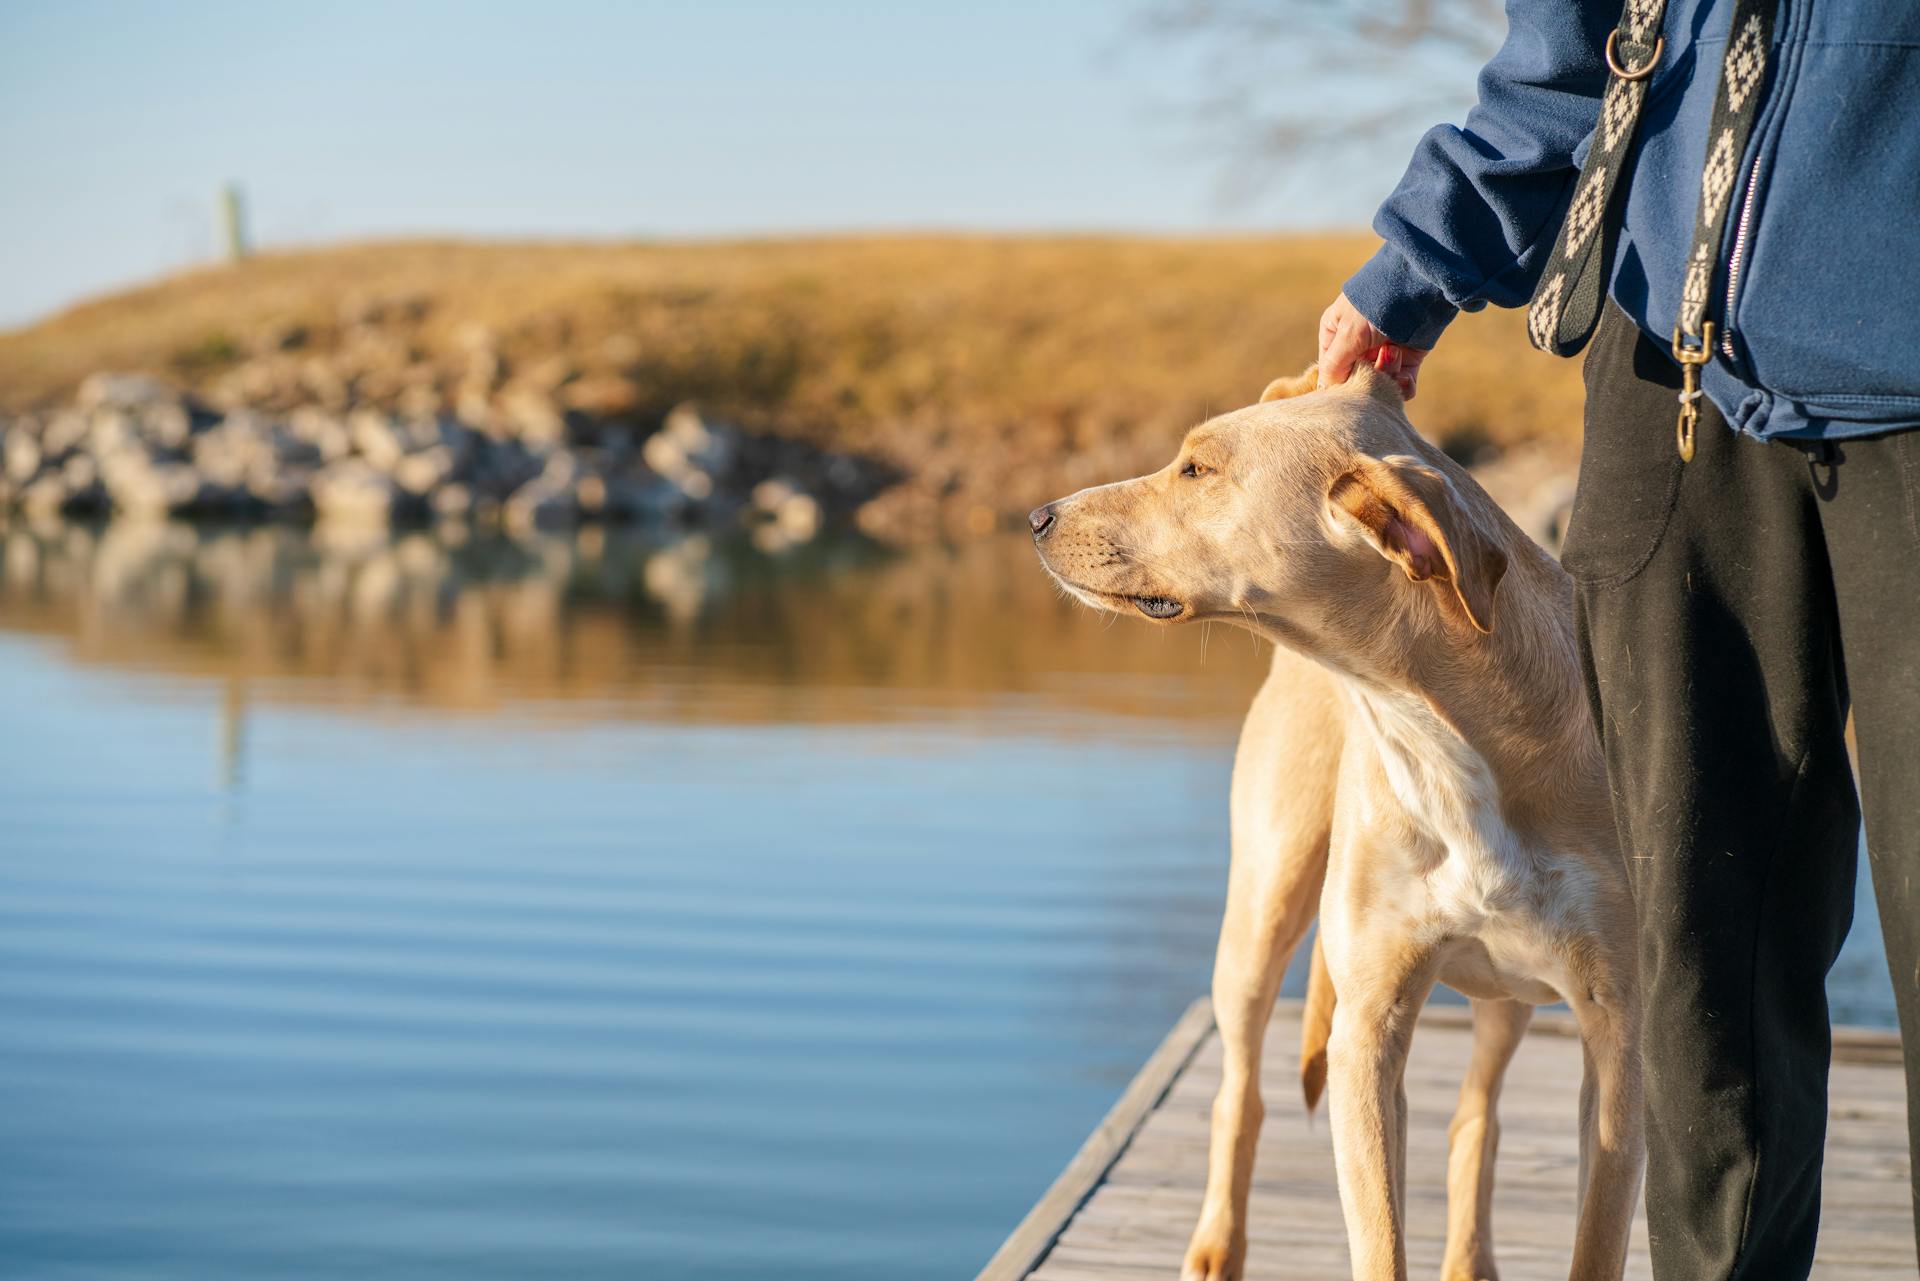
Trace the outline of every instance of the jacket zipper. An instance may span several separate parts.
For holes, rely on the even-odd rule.
[[[1764,158],[1757,154],[1750,173],[1737,226],[1735,239],[1729,258],[1724,313],[1722,319],[1722,350],[1729,361],[1734,359],[1732,315],[1751,226],[1758,181]]]

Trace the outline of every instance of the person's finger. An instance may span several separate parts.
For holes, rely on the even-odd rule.
[[[1383,343],[1369,352],[1369,358],[1375,370],[1394,380],[1404,399],[1410,399],[1415,378],[1415,373],[1421,354],[1393,343]]]
[[[1350,316],[1335,316],[1334,330],[1323,346],[1320,363],[1320,373],[1323,381],[1330,384],[1344,383],[1350,375],[1356,361],[1363,357],[1369,344],[1370,326]]]
[[[1325,309],[1321,318],[1318,332],[1317,363],[1322,374],[1330,376],[1332,365],[1330,356],[1339,332],[1340,304],[1337,300]]]
[[[1326,385],[1337,385],[1345,383],[1350,377],[1358,356],[1357,345],[1337,340],[1329,346],[1319,365],[1319,381]]]
[[[1399,386],[1404,400],[1410,401],[1416,393],[1419,373],[1429,352],[1420,349],[1402,348],[1400,365],[1396,375],[1396,380]]]

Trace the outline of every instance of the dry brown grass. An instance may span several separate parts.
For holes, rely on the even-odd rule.
[[[453,360],[477,327],[491,331],[510,367],[563,356],[576,376],[624,380],[638,427],[689,397],[753,426],[890,458],[915,478],[901,493],[905,510],[1006,514],[1073,486],[1158,464],[1182,429],[1209,413],[1248,402],[1269,378],[1310,362],[1317,314],[1372,245],[1371,238],[1017,238],[917,236],[646,244],[403,242],[264,255],[235,268],[208,268],[74,308],[36,326],[0,335],[0,410],[53,402],[94,369],[140,369],[201,386],[273,333],[302,325],[317,356],[347,337],[342,314],[376,314],[422,361]],[[1517,314],[1465,316],[1429,364],[1414,417],[1431,435],[1464,453],[1526,441],[1572,442],[1581,398],[1576,370],[1527,349]]]

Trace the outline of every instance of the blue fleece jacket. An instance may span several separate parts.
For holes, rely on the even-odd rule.
[[[1842,5],[1780,0],[1761,111],[1740,170],[1710,315],[1722,336],[1701,385],[1736,428],[1758,437],[1837,438],[1920,426],[1920,142],[1920,4],[1910,0],[1852,0]],[[1479,78],[1479,100],[1462,125],[1436,127],[1420,141],[1407,172],[1374,220],[1384,246],[1345,285],[1352,303],[1395,342],[1430,348],[1458,310],[1524,305],[1538,280],[1570,201],[1607,78],[1602,44],[1621,11],[1621,0],[1507,0],[1508,35]],[[1649,86],[1611,282],[1610,295],[1651,335],[1665,344],[1674,328],[1706,151],[1706,137],[1733,5],[1730,0],[1669,0],[1663,30],[1665,49]]]

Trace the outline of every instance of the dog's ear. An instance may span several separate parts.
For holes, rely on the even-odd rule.
[[[1361,456],[1330,485],[1329,499],[1335,510],[1355,520],[1384,557],[1401,566],[1410,580],[1445,579],[1470,623],[1482,633],[1493,631],[1495,594],[1508,565],[1508,558],[1474,514],[1465,507],[1446,475],[1414,458],[1405,455],[1379,459]]]
[[[1318,365],[1310,365],[1304,372],[1298,375],[1278,378],[1269,383],[1259,398],[1261,403],[1298,396],[1316,389],[1318,382]]]
[[[1365,393],[1381,403],[1404,412],[1405,399],[1400,389],[1397,379],[1378,370],[1370,363],[1364,360],[1356,363],[1346,383],[1340,385],[1359,393]]]

